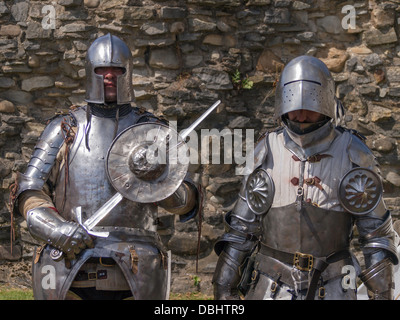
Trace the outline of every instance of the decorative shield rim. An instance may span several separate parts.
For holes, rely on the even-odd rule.
[[[377,173],[370,169],[361,167],[357,167],[350,170],[343,176],[339,184],[338,193],[338,198],[341,205],[349,212],[355,215],[364,215],[369,213],[377,207],[382,197],[383,189],[382,181]]]
[[[174,193],[181,184],[185,177],[190,163],[181,163],[179,159],[179,153],[187,151],[187,146],[178,133],[170,127],[162,123],[154,122],[146,122],[130,126],[119,133],[112,143],[107,153],[106,160],[106,170],[108,179],[114,188],[126,198],[132,201],[142,203],[151,203],[161,201]],[[129,168],[129,158],[132,151],[135,148],[144,144],[152,145],[153,141],[146,140],[149,138],[148,132],[153,129],[157,131],[157,138],[165,139],[168,133],[176,136],[177,150],[176,154],[169,152],[164,158],[168,160],[163,174],[154,180],[148,181],[138,178]]]
[[[248,205],[250,209],[254,214],[259,215],[263,214],[267,212],[271,206],[273,201],[275,190],[273,181],[271,177],[266,170],[262,168],[258,168],[251,173],[248,177],[246,184],[246,200]]]

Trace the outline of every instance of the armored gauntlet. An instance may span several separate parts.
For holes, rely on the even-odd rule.
[[[73,259],[82,249],[93,246],[93,240],[90,236],[79,224],[64,220],[54,209],[45,207],[40,207],[28,211],[27,216],[27,220],[28,230],[35,239],[46,242],[48,244],[64,252],[69,259]]]

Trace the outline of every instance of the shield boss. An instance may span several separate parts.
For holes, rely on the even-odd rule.
[[[173,194],[181,184],[188,170],[189,163],[187,154],[188,150],[187,146],[176,131],[166,125],[159,123],[144,123],[134,125],[126,129],[117,136],[113,142],[108,152],[106,161],[108,178],[115,189],[129,200],[141,203],[150,203],[160,201]]]

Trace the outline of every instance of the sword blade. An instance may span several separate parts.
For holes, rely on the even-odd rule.
[[[221,102],[222,101],[218,100],[205,112],[194,122],[187,128],[182,131],[180,135],[182,138],[182,140],[186,140],[185,139],[190,133],[192,131],[196,128],[199,123],[201,123]]]
[[[102,207],[97,210],[94,214],[83,223],[83,225],[87,230],[91,230],[109,213],[123,198],[122,193],[121,195],[118,191],[114,196],[109,199],[106,203],[104,203]]]

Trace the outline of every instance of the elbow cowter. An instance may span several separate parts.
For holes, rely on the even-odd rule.
[[[181,215],[185,214],[191,211],[195,207],[198,202],[196,188],[191,184],[185,181],[184,181],[174,193],[170,196],[163,200],[158,202],[158,205],[163,208],[169,212],[174,214]]]
[[[382,220],[378,219],[359,219],[358,224],[358,228],[363,227],[368,230],[373,230],[366,233],[360,232],[359,240],[360,246],[364,253],[373,252],[379,250],[383,250],[386,254],[391,260],[393,264],[398,264],[399,260],[396,247],[395,240],[395,232],[393,228],[391,213],[387,211],[384,216]],[[366,258],[366,262],[367,268],[378,261],[368,261],[368,258]],[[367,227],[374,222],[375,228]],[[377,227],[375,222],[379,222],[382,221]]]

